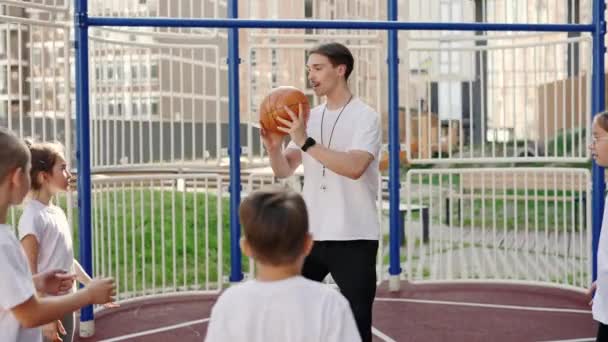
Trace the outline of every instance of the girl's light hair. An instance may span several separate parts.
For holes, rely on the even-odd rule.
[[[40,190],[43,184],[41,184],[38,178],[38,175],[43,172],[51,174],[54,166],[58,159],[63,157],[63,146],[58,143],[52,143],[48,142],[40,143],[34,143],[27,138],[26,142],[31,154],[31,162],[32,164],[30,173],[32,190]]]
[[[597,114],[594,119],[597,123],[604,131],[608,132],[608,111],[604,111]]]

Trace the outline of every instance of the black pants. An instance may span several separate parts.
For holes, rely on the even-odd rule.
[[[596,340],[598,342],[608,342],[608,326],[598,322],[599,326],[598,328],[598,332]]]
[[[317,281],[321,281],[330,273],[350,305],[360,334],[363,342],[372,342],[372,308],[376,290],[376,258],[378,247],[378,241],[372,240],[354,240],[352,241],[316,241],[309,256],[305,260],[302,273],[304,277]]]

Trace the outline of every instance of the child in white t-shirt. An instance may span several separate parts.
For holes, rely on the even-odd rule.
[[[361,341],[350,306],[346,300],[338,291],[320,283],[306,279],[300,275],[304,259],[311,249],[313,242],[309,231],[307,210],[303,198],[298,194],[283,188],[271,188],[251,193],[240,205],[240,219],[245,232],[240,245],[245,254],[256,259],[256,279],[229,288],[219,298],[212,311],[206,338],[206,342],[225,341],[237,342],[241,341],[258,342],[275,341],[289,342],[340,341]]]
[[[41,341],[40,329],[30,329],[55,320],[67,313],[87,305],[111,302],[115,292],[113,279],[93,279],[84,290],[74,294],[51,298],[38,298],[35,291],[50,292],[58,292],[50,290],[48,274],[33,276],[37,284],[36,288],[24,253],[10,226],[6,223],[9,210],[11,206],[20,204],[30,188],[29,172],[31,167],[29,150],[26,145],[12,133],[4,128],[0,128],[0,185],[0,275],[0,332],[3,341],[30,342],[37,342]]]
[[[598,321],[598,325],[597,341],[608,341],[608,204],[604,209],[599,244],[597,252],[597,278],[590,290],[590,296],[595,291],[592,303],[593,318]],[[593,158],[598,165],[604,167],[608,167],[608,112],[604,112],[596,115],[593,121],[592,128],[592,142],[589,147]]]
[[[54,143],[35,143],[27,142],[31,155],[31,169],[30,173],[31,183],[30,199],[25,207],[18,226],[18,234],[33,274],[53,269],[57,269],[76,274],[76,280],[85,285],[92,280],[74,257],[73,249],[72,234],[67,218],[63,210],[52,203],[54,197],[57,193],[68,191],[71,175],[68,169],[61,145]],[[61,320],[45,325],[42,330],[44,337],[49,340],[56,340],[59,332],[65,331],[65,336],[61,337],[64,342],[71,342],[73,338],[75,316],[73,312],[67,314]],[[105,307],[113,307],[116,305],[111,303]]]

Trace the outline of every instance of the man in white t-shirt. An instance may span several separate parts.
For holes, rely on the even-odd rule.
[[[289,177],[301,163],[304,169],[304,180],[303,195],[309,210],[310,225],[315,244],[303,267],[303,276],[320,282],[330,273],[351,306],[363,341],[371,341],[372,307],[376,289],[376,272],[375,265],[378,246],[379,224],[377,217],[376,200],[379,180],[378,159],[380,148],[380,118],[376,111],[352,94],[346,82],[353,69],[354,60],[350,50],[341,44],[331,43],[318,46],[311,51],[307,63],[308,77],[317,96],[326,96],[326,103],[312,109],[307,123],[301,120],[296,113],[289,111],[291,121],[277,118],[283,126],[278,128],[290,135],[291,141],[285,152],[281,150],[282,137],[262,131],[263,141],[268,152],[272,168],[277,177]]]
[[[241,242],[241,247],[246,255],[254,258],[256,263],[256,279],[229,288],[222,294],[213,308],[206,337],[207,342],[241,341],[256,342],[278,341],[285,342],[354,342],[361,341],[352,313],[346,300],[338,291],[301,276],[302,265],[312,246],[312,239],[310,235],[306,205],[302,197],[296,192],[283,188],[274,187],[254,192],[244,199],[240,207],[240,218],[244,232]]]

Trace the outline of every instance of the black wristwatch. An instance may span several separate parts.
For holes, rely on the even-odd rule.
[[[305,142],[301,147],[301,150],[305,152],[307,151],[307,149],[315,145],[316,143],[316,142],[312,137],[308,137]]]

